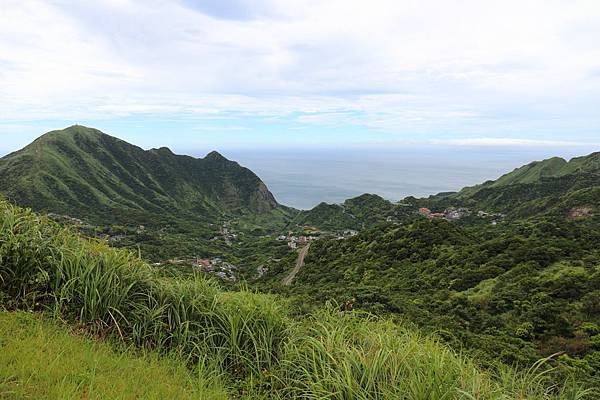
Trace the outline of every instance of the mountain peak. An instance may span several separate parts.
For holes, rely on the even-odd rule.
[[[46,133],[41,136],[34,142],[43,143],[50,141],[69,139],[74,137],[97,138],[101,137],[105,134],[99,130],[81,125],[73,125],[63,129],[51,131]]]
[[[94,218],[98,220],[130,221],[136,219],[153,221],[157,215],[168,215],[178,218],[212,218],[223,213],[268,212],[278,206],[272,195],[257,175],[213,150],[204,159],[175,155],[167,146],[148,151],[95,129],[79,125],[74,125],[64,129],[48,132],[26,147],[0,159],[0,191],[20,204],[34,209]]]
[[[76,134],[95,136],[105,135],[104,133],[97,129],[81,125],[75,124],[63,129],[50,132],[48,133],[55,133]]]
[[[171,155],[175,155],[171,150],[170,148],[163,146],[163,147],[152,149],[150,150],[153,152],[160,154]]]
[[[213,150],[205,156],[204,160],[223,161],[227,161],[227,158],[222,155],[218,152]]]

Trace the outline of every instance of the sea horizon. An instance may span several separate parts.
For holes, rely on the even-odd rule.
[[[586,155],[599,149],[577,148],[549,148],[511,147],[503,148],[447,146],[413,147],[383,149],[379,148],[326,150],[238,150],[222,151],[223,155],[250,169],[260,177],[281,204],[300,209],[309,209],[321,203],[340,203],[347,199],[366,193],[376,194],[394,203],[409,196],[426,197],[443,192],[455,191],[493,179],[529,163],[553,157],[571,158]],[[203,153],[197,153],[193,156],[204,157]]]
[[[599,151],[600,148],[572,146],[480,146],[408,145],[385,148],[366,146],[362,148],[308,148],[294,149],[276,148],[260,150],[252,149],[208,149],[196,150],[172,149],[173,153],[201,158],[213,150],[251,170],[264,182],[280,204],[300,209],[310,209],[321,203],[338,204],[348,199],[367,193],[378,195],[394,203],[410,196],[422,198],[444,192],[453,192],[497,178],[529,163],[555,157],[561,157],[567,160]],[[0,152],[0,158],[10,153],[14,150]]]

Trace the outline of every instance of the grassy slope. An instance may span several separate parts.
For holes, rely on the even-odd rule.
[[[571,194],[571,200],[567,206],[588,206],[594,204],[586,203],[587,197],[578,195],[577,191],[600,185],[600,153],[593,153],[587,156],[574,158],[569,161],[556,157],[541,161],[530,163],[502,176],[495,180],[471,187],[467,187],[456,193],[444,198],[457,200],[515,214],[530,215],[543,212],[554,211],[565,212],[564,207],[561,207],[561,197]]]
[[[163,215],[198,220],[217,217],[223,213],[263,213],[276,208],[277,204],[262,181],[252,172],[214,152],[201,159],[176,155],[164,148],[147,151],[94,129],[78,126],[73,126],[66,129],[45,134],[23,149],[0,159],[0,189],[20,205],[99,221],[141,219],[152,221],[151,215],[159,219]]]
[[[356,313],[340,313],[332,307],[293,321],[286,306],[278,298],[245,292],[229,293],[202,279],[170,279],[158,277],[148,266],[128,253],[112,249],[101,243],[86,241],[34,214],[0,202],[0,301],[5,307],[43,310],[97,334],[166,354],[178,353],[183,364],[203,366],[203,370],[220,371],[232,392],[251,398],[370,399],[575,399],[592,398],[576,385],[548,381],[543,366],[521,373],[503,367],[496,373],[482,371],[470,360],[442,345],[434,338],[423,337],[391,322],[371,319]],[[53,390],[60,390],[63,382],[72,384],[67,374],[51,385]],[[40,373],[34,363],[30,370]]]
[[[493,187],[502,186],[519,183],[533,183],[538,181],[543,177],[556,176],[560,174],[560,170],[568,163],[563,159],[558,157],[554,157],[541,162],[534,162],[519,168],[512,172],[504,175],[494,182]]]
[[[20,312],[2,312],[0,316],[0,398],[5,399],[127,399],[227,399],[226,391],[203,384],[202,375],[194,374],[174,359],[160,358],[155,354],[136,355],[130,352],[118,351],[109,344],[81,336],[35,314]]]

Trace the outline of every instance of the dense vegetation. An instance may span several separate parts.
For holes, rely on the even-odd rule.
[[[0,190],[12,201],[39,211],[48,211],[85,219],[96,224],[164,225],[180,219],[190,220],[196,223],[213,222],[223,215],[268,212],[279,206],[262,181],[251,171],[225,158],[216,152],[212,152],[202,159],[176,155],[166,148],[154,149],[147,151],[91,128],[76,125],[63,130],[49,132],[22,149],[0,159]]]
[[[432,197],[423,204],[436,208],[442,208],[451,205],[472,207],[483,210],[502,212],[516,218],[545,215],[555,218],[562,218],[575,211],[593,214],[600,202],[600,151],[583,157],[578,157],[568,161],[557,157],[528,164],[502,176],[496,180],[486,182],[480,185],[465,188],[457,193],[448,193]]]
[[[276,264],[260,283],[263,290],[284,294],[294,299],[300,314],[330,298],[341,302],[352,301],[354,307],[412,322],[422,329],[438,332],[455,347],[463,347],[485,364],[499,359],[509,364],[525,365],[540,357],[561,352],[561,362],[577,369],[579,375],[600,387],[600,243],[600,152],[568,161],[556,158],[529,164],[492,181],[454,193],[445,193],[425,199],[407,198],[397,204],[378,204],[377,211],[356,213],[367,228],[359,236],[343,240],[322,240],[312,245],[304,267],[292,287],[283,287],[278,283],[295,262],[293,255]],[[467,212],[450,222],[439,216],[429,220],[416,213],[418,207],[428,207],[435,212],[461,207]],[[333,212],[345,207],[321,205],[310,213],[323,219],[311,221],[316,225],[331,224]]]
[[[526,165],[497,179],[454,193],[444,193],[424,199],[407,198],[395,204],[375,195],[366,194],[339,204],[322,204],[305,212],[278,205],[258,176],[214,152],[202,159],[175,155],[165,148],[146,151],[93,129],[76,126],[46,134],[22,150],[0,159],[0,190],[22,205],[26,205],[77,231],[66,230],[48,219],[0,202],[0,303],[3,308],[36,310],[78,326],[83,332],[157,354],[174,356],[205,379],[190,389],[195,394],[225,391],[235,396],[257,397],[352,398],[575,398],[571,388],[600,385],[600,152],[568,161],[556,158]],[[227,292],[199,271],[200,259],[222,259],[235,269],[235,277],[221,284],[237,291]],[[292,286],[280,284],[296,263],[297,254],[286,242],[303,235],[318,236]],[[544,356],[552,359],[526,373],[517,373],[506,364],[524,371]],[[286,299],[249,292],[247,287],[285,295]],[[341,312],[330,300],[361,312]],[[389,318],[395,322],[370,318],[363,311]],[[476,364],[446,347],[463,350]],[[112,246],[135,250],[135,254],[109,248],[105,240]],[[139,258],[159,264],[153,268]],[[435,337],[419,337],[418,330]],[[575,375],[578,384],[567,383]]]
[[[393,204],[377,195],[369,194],[362,195],[348,200],[341,204],[333,204],[321,203],[310,210],[300,213],[296,218],[295,222],[301,225],[317,226],[321,229],[332,231],[338,231],[346,229],[362,229],[384,220],[389,216],[393,214]]]
[[[7,309],[37,310],[76,325],[82,330],[102,338],[165,354],[175,354],[191,368],[209,376],[218,375],[232,396],[251,398],[410,399],[452,399],[467,398],[490,399],[571,399],[590,398],[594,394],[567,380],[559,385],[549,380],[545,362],[523,372],[501,367],[483,371],[466,358],[450,350],[432,337],[423,337],[408,329],[389,321],[379,320],[353,312],[338,313],[337,309],[325,308],[301,319],[293,319],[284,303],[275,297],[242,291],[236,293],[224,292],[213,283],[200,277],[186,278],[166,277],[127,252],[109,248],[103,243],[85,240],[45,218],[12,206],[3,201],[0,205],[0,303]],[[3,379],[1,389],[10,388],[11,379]],[[5,355],[0,360],[5,363],[11,355]],[[66,391],[71,381],[64,379]]]
[[[533,220],[493,225],[461,225],[442,220],[420,218],[411,223],[402,225],[393,224],[381,225],[346,240],[321,240],[312,245],[304,267],[292,288],[282,288],[277,283],[281,275],[273,275],[272,290],[295,297],[297,305],[320,304],[323,300],[332,298],[342,302],[355,298],[355,307],[382,314],[392,314],[430,330],[445,329],[448,340],[455,346],[463,346],[479,359],[489,361],[500,359],[509,364],[527,365],[538,358],[563,351],[562,361],[578,368],[582,374],[600,385],[600,315],[600,230],[594,222]]]

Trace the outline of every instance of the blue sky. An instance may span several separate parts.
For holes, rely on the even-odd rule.
[[[18,149],[42,133],[76,123],[92,126],[147,148],[165,145],[186,153],[209,149],[389,147],[411,144],[477,146],[525,146],[581,148],[581,154],[600,149],[600,3],[596,0],[466,0],[462,1],[434,0],[280,0],[103,0],[85,1],[43,0],[4,0],[0,17],[0,154]]]

